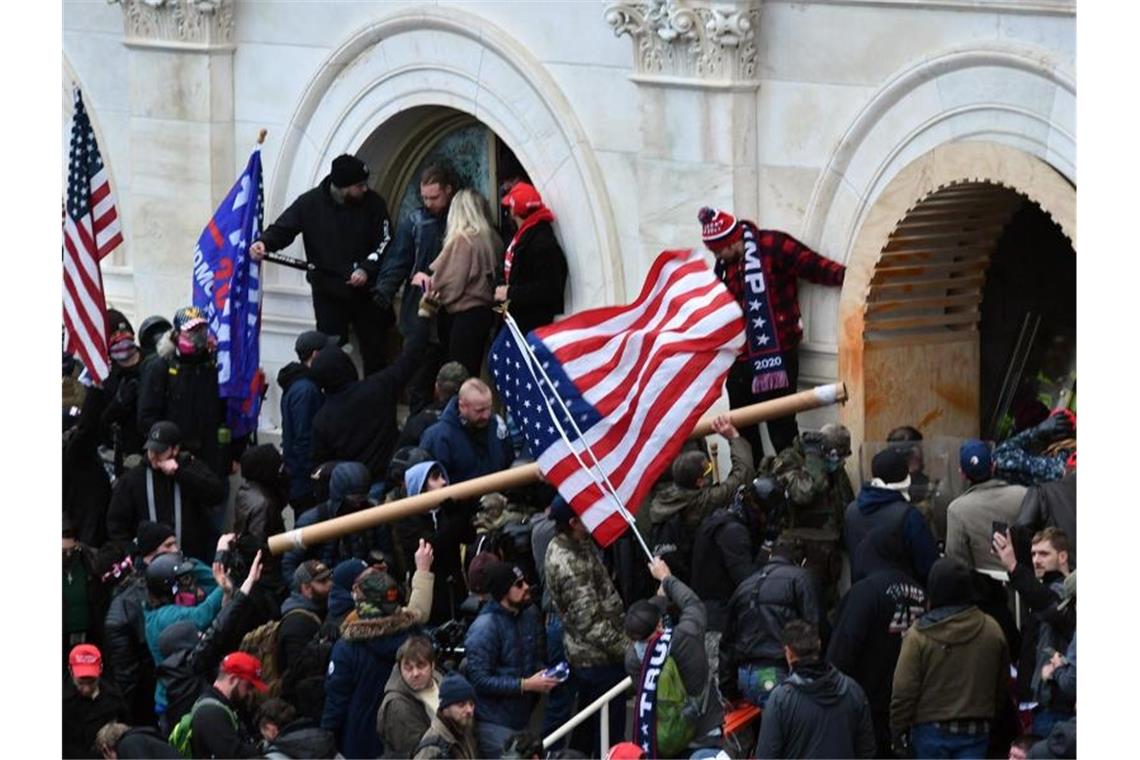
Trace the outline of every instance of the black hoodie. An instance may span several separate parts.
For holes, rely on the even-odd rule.
[[[877,736],[889,746],[889,712],[893,675],[905,632],[926,612],[926,592],[910,574],[909,557],[899,532],[882,527],[872,530],[861,544],[854,565],[863,569],[867,575],[856,581],[841,602],[827,652],[827,661],[857,681],[864,690],[872,710]]]
[[[758,758],[870,758],[876,755],[876,744],[868,702],[860,686],[831,665],[814,660],[800,660],[793,665],[791,675],[773,691],[765,707],[756,753]]]
[[[326,393],[325,403],[313,419],[311,455],[314,465],[329,461],[353,461],[365,463],[374,482],[383,479],[399,434],[396,418],[396,408],[401,390],[419,365],[427,331],[420,330],[405,343],[403,352],[391,365],[358,381],[356,368],[349,356],[337,346],[321,350],[313,361],[310,375]]]

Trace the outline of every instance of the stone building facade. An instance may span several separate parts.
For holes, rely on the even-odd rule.
[[[326,174],[332,157],[350,151],[368,160],[378,189],[401,191],[423,146],[476,121],[512,152],[554,210],[570,266],[569,309],[609,304],[632,298],[657,251],[700,244],[696,212],[702,204],[731,208],[766,227],[783,229],[850,269],[842,291],[805,286],[801,386],[845,379],[853,400],[839,412],[859,440],[905,421],[948,436],[974,434],[984,422],[976,385],[982,366],[982,299],[988,265],[1010,216],[1028,202],[1065,243],[1075,239],[1075,1],[1069,0],[576,0],[565,2],[291,2],[271,0],[64,0],[64,111],[73,82],[82,87],[120,202],[126,243],[103,268],[109,301],[136,319],[173,310],[189,298],[191,253],[201,228],[236,176],[263,126],[267,222]],[[292,356],[292,337],[313,323],[308,288],[297,272],[269,267],[265,276],[263,362],[270,377]],[[276,396],[270,396],[262,426],[276,424]]]

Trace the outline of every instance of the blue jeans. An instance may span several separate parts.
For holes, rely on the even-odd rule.
[[[738,667],[738,688],[745,699],[762,709],[774,688],[789,676],[786,667],[771,666],[763,667],[756,665],[747,665]]]
[[[567,722],[573,715],[576,691],[572,668],[570,679],[550,691],[540,735],[545,737]],[[561,621],[556,612],[549,612],[547,619],[546,629],[547,661],[550,666],[566,659]],[[567,745],[565,737],[549,747],[550,750],[561,750]]]
[[[1037,735],[1043,737],[1047,737],[1050,733],[1054,724],[1068,720],[1073,717],[1074,713],[1067,711],[1060,711],[1047,708],[1040,708],[1034,711],[1032,725],[1032,732]]]
[[[952,734],[941,729],[931,723],[915,724],[911,729],[911,740],[917,758],[952,758],[979,759],[985,758],[989,742],[989,734]]]
[[[575,683],[578,694],[578,710],[583,709],[626,677],[624,667],[619,664],[605,665],[571,670],[571,678]],[[600,710],[592,715],[574,730],[571,746],[585,753],[587,757],[603,757],[600,747]],[[620,695],[608,702],[609,737],[610,745],[625,741],[626,705],[626,695]]]

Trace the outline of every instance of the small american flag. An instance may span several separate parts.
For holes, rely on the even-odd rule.
[[[491,373],[515,423],[519,426],[546,480],[557,487],[602,547],[623,534],[628,525],[621,508],[632,514],[680,449],[700,417],[721,394],[725,377],[744,343],[743,313],[735,300],[696,251],[687,250],[664,251],[652,265],[639,298],[631,305],[588,310],[531,332],[525,339],[534,355],[521,351],[509,324],[491,345]],[[611,485],[620,507],[608,493]]]
[[[76,88],[74,94],[74,115],[71,135],[67,194],[63,217],[63,316],[66,333],[66,350],[79,356],[89,373],[101,384],[110,373],[110,360],[106,343],[106,310],[99,262],[123,241],[113,195],[90,121],[86,113],[80,91]]]

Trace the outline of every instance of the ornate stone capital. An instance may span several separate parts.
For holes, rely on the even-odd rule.
[[[106,0],[111,4],[118,4],[123,8],[126,44],[193,49],[205,49],[232,48],[234,32],[234,0]]]
[[[627,33],[635,42],[635,74],[648,78],[687,79],[702,81],[751,83],[756,80],[757,60],[756,35],[759,24],[760,9],[758,0],[713,3],[703,0],[641,0],[616,3],[606,8],[605,17],[617,37]]]

